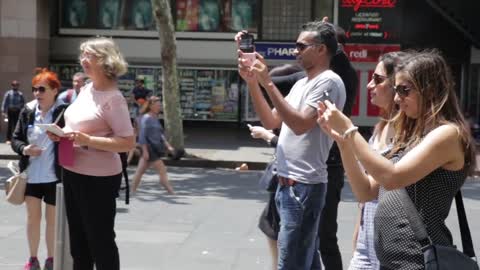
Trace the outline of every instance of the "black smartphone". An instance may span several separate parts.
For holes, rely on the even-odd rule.
[[[251,34],[247,33],[243,33],[241,36],[239,44],[239,48],[242,52],[247,53],[253,53],[255,50],[254,40],[254,36]]]

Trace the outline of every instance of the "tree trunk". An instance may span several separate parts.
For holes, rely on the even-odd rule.
[[[171,11],[169,0],[151,0],[154,16],[156,19],[157,28],[159,33],[160,46],[161,50],[161,56],[163,83],[162,89],[163,93],[163,107],[165,127],[167,135],[167,138],[174,148],[178,150],[184,150],[183,126],[181,112],[177,74],[176,45],[175,31]]]

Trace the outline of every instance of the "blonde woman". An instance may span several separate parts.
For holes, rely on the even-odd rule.
[[[126,102],[118,88],[117,78],[126,72],[127,64],[113,40],[108,38],[95,38],[86,41],[80,45],[80,61],[85,73],[92,80],[82,90],[75,101],[65,112],[65,131],[68,138],[74,142],[73,152],[74,160],[73,164],[63,165],[63,178],[65,190],[65,199],[70,235],[71,252],[74,263],[74,269],[93,270],[95,265],[97,270],[120,270],[119,254],[115,239],[115,233],[114,229],[116,210],[116,199],[120,187],[122,167],[118,152],[127,152],[135,146],[135,139]],[[50,134],[51,139],[56,140],[60,139]]]
[[[160,183],[170,195],[175,193],[169,181],[166,167],[161,158],[164,156],[167,150],[173,153],[174,149],[168,142],[165,137],[163,128],[158,118],[161,111],[161,102],[159,98],[155,96],[148,98],[142,109],[142,115],[140,122],[139,143],[142,149],[142,155],[139,161],[137,169],[133,178],[133,184],[132,191],[136,193],[142,177],[148,167],[153,166],[159,174],[160,179]]]

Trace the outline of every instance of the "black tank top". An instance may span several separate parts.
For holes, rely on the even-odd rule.
[[[378,258],[383,269],[402,270],[424,269],[423,255],[421,249],[422,245],[415,238],[404,210],[399,194],[398,190],[387,191],[380,186],[379,201],[374,221],[375,248]],[[405,188],[417,209],[427,230],[427,232],[433,243],[448,246],[452,246],[452,236],[445,224],[445,220],[449,213],[453,199],[465,181],[467,174],[466,168],[456,171],[452,171],[438,168],[416,183]],[[401,159],[402,154],[391,159],[394,163]]]

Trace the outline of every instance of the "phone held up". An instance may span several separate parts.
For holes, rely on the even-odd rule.
[[[255,52],[254,37],[252,34],[247,33],[243,33],[241,36],[239,44],[239,48],[242,52],[243,53],[243,57],[242,58],[246,60],[245,65],[250,66],[252,65],[256,58]]]

